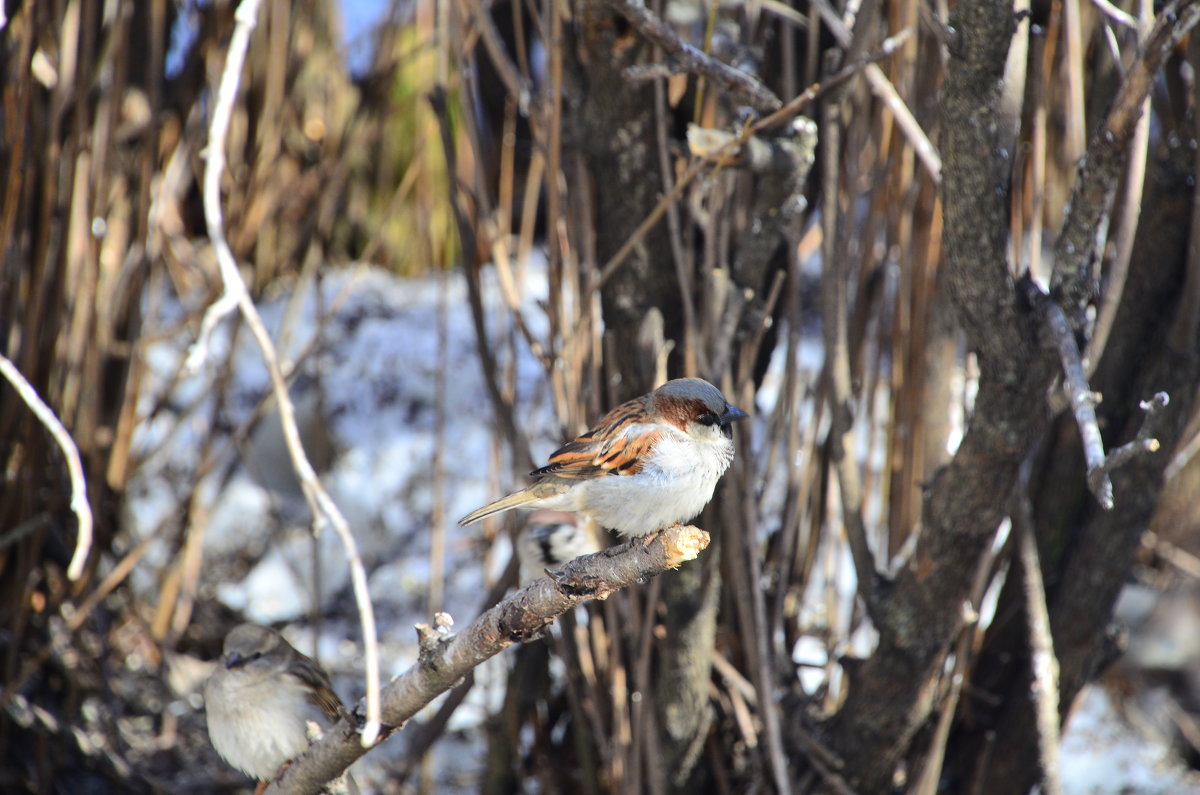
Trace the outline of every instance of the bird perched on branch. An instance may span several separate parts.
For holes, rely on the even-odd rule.
[[[248,623],[237,626],[227,635],[219,664],[205,686],[205,701],[209,734],[214,747],[227,763],[261,782],[271,781],[283,765],[308,750],[311,735],[328,729],[348,714],[324,670],[311,659],[294,648],[276,631],[267,627]],[[347,786],[352,793],[358,791],[347,775]]]
[[[728,403],[718,388],[701,379],[683,378],[669,381],[654,391],[616,407],[601,419],[597,426],[561,447],[551,456],[547,465],[531,473],[533,484],[470,513],[459,522],[461,526],[507,510],[541,508],[572,511],[591,517],[600,525],[628,536],[641,537],[694,518],[712,498],[716,484],[733,459],[732,423],[748,415]]]

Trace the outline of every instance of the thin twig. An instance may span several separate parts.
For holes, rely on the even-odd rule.
[[[457,159],[449,114],[448,95],[444,87],[438,86],[426,97],[438,120],[447,168],[452,207],[459,236],[462,264],[477,347],[486,387],[498,422],[508,443],[516,464],[522,469],[531,470],[534,466],[527,442],[517,427],[514,408],[500,387],[499,368],[492,344],[487,335],[482,294],[477,274],[473,270],[469,257],[477,249],[474,228],[463,207],[464,201],[460,195],[461,187],[455,175]]]
[[[683,40],[656,15],[644,6],[625,0],[606,0],[607,4],[619,13],[646,38],[659,46],[678,64],[683,66],[687,71],[701,75],[746,100],[757,112],[769,112],[777,110],[782,104],[778,97],[755,77],[710,56]]]
[[[419,765],[429,750],[444,733],[454,713],[477,682],[472,671],[454,689],[447,697],[434,715],[418,724],[410,724],[405,727],[409,734],[406,748],[402,757],[394,762],[392,769],[396,785],[402,787],[407,779]],[[513,554],[504,572],[499,576],[481,602],[480,613],[493,607],[517,581],[520,563],[519,556]]]
[[[75,633],[91,616],[93,612],[127,577],[153,543],[158,540],[169,523],[164,521],[159,527],[147,535],[117,563],[94,590],[67,616],[65,629],[68,635]],[[9,681],[0,693],[0,709],[4,709],[15,695],[23,690],[33,675],[39,671],[57,648],[53,642],[47,642],[38,652],[27,659],[19,674]]]
[[[715,651],[712,656],[713,669],[725,680],[731,691],[735,691],[751,706],[757,706],[757,692],[753,684],[747,680],[740,670],[719,651]]]
[[[1063,123],[1064,131],[1063,156],[1066,162],[1075,162],[1085,153],[1087,145],[1086,116],[1083,77],[1085,69],[1084,62],[1084,46],[1080,8],[1080,0],[1062,0],[1062,51],[1063,65],[1061,74],[1066,85],[1066,105]]]
[[[762,0],[761,5],[763,11],[773,14],[798,29],[807,30],[809,26],[808,18],[785,3],[780,0]]]
[[[692,526],[674,526],[663,531],[647,546],[641,538],[573,560],[550,577],[541,577],[480,615],[457,635],[444,634],[425,643],[419,661],[387,685],[384,692],[384,717],[389,725],[399,726],[485,660],[512,645],[539,637],[553,620],[585,601],[607,598],[610,594],[695,558],[709,545],[709,534]],[[266,789],[266,793],[315,793],[366,752],[348,721],[342,721],[292,763],[282,775]]]
[[[0,373],[6,378],[29,408],[50,433],[61,448],[67,465],[71,486],[70,506],[77,518],[77,533],[75,549],[67,570],[67,577],[73,581],[80,579],[92,544],[93,532],[93,518],[87,496],[86,483],[78,448],[67,430],[59,420],[52,409],[41,399],[36,390],[9,359],[0,354]]]
[[[676,182],[672,190],[664,195],[629,237],[601,268],[599,277],[592,280],[584,299],[589,300],[594,293],[600,290],[658,221],[669,206],[679,198],[690,183],[705,170],[713,167],[720,168],[730,163],[740,147],[756,133],[783,122],[799,113],[802,108],[824,93],[839,86],[875,62],[892,55],[911,34],[911,29],[905,29],[883,41],[875,52],[843,68],[823,81],[811,85],[802,93],[771,114],[752,124],[746,126],[734,137],[715,151],[695,160]]]
[[[404,787],[408,780],[419,767],[429,750],[445,732],[455,711],[460,707],[475,684],[475,676],[471,671],[460,683],[451,690],[434,715],[420,724],[411,727],[409,741],[403,757],[390,766],[390,775],[395,786]]]
[[[920,773],[908,791],[909,795],[933,795],[938,792],[950,736],[962,693],[974,663],[974,655],[984,630],[980,628],[980,609],[988,589],[996,579],[996,562],[999,557],[1005,557],[1011,538],[1011,531],[1005,544],[991,544],[977,563],[975,575],[968,598],[961,605],[959,634],[954,651],[954,667],[949,676],[949,681],[929,746]]]
[[[868,541],[863,512],[863,492],[855,441],[849,343],[849,317],[848,278],[839,247],[839,170],[841,154],[841,131],[837,124],[837,103],[828,103],[821,125],[823,186],[822,190],[825,230],[822,261],[821,310],[826,355],[825,377],[830,388],[829,394],[831,423],[828,434],[830,453],[837,473],[844,529],[858,581],[858,589],[873,621],[883,632],[887,628],[879,619],[875,591],[879,576],[876,562]]]
[[[964,613],[973,620],[964,622],[954,649],[954,667],[948,678],[949,683],[941,704],[931,740],[919,773],[908,790],[908,795],[936,795],[941,782],[945,757],[952,726],[969,668],[971,641],[977,621],[977,615],[969,603],[964,603]]]
[[[1192,201],[1184,271],[1181,275],[1182,293],[1167,342],[1170,350],[1192,350],[1200,322],[1200,202]],[[1188,47],[1187,62],[1193,64],[1200,62],[1200,37],[1192,37]],[[1193,80],[1191,94],[1193,108],[1200,100],[1200,81]],[[1193,114],[1191,133],[1193,137],[1200,135],[1200,114]],[[1200,158],[1194,158],[1192,180],[1200,178]],[[1177,456],[1164,474],[1169,478],[1175,463],[1187,459]],[[1195,439],[1191,439],[1183,450],[1194,449]]]
[[[814,736],[799,726],[793,724],[791,732],[793,739],[814,769],[836,795],[857,795],[844,776],[845,765],[843,760]]]
[[[1139,27],[1138,20],[1127,12],[1115,6],[1108,0],[1091,0],[1092,4],[1103,14],[1115,22],[1136,31]]]
[[[682,351],[685,358],[683,372],[690,373],[695,372],[694,365],[696,350],[695,342],[699,337],[690,263],[684,248],[684,238],[679,206],[673,202],[666,206],[669,239],[676,276],[679,284],[679,296],[682,313]],[[655,131],[659,169],[664,195],[673,193],[674,166],[669,147],[667,95],[665,81],[656,81],[654,85],[655,115]]]
[[[1014,494],[1015,507],[1012,513],[1013,529],[1017,536],[1018,551],[1024,575],[1025,597],[1031,655],[1032,690],[1035,705],[1042,792],[1048,795],[1059,795],[1063,792],[1059,769],[1060,722],[1059,709],[1059,666],[1054,650],[1044,584],[1033,527],[1032,506],[1022,483]]]
[[[523,116],[529,116],[531,102],[535,97],[531,83],[520,71],[508,56],[504,42],[490,14],[479,0],[466,1],[467,13],[476,27],[485,49],[499,77],[504,84],[509,94],[516,99],[519,112]]]
[[[225,141],[251,34],[255,26],[260,0],[243,0],[235,15],[236,23],[230,44],[209,129],[203,191],[203,201],[209,236],[216,252],[224,293],[206,312],[199,338],[188,355],[187,366],[194,371],[206,358],[211,334],[218,322],[234,308],[238,307],[261,350],[278,404],[282,427],[290,458],[313,516],[314,532],[320,532],[324,519],[334,528],[345,550],[362,628],[366,674],[366,722],[361,733],[361,744],[365,748],[375,744],[381,728],[378,645],[373,611],[367,587],[366,573],[348,522],[320,483],[312,466],[306,457],[296,424],[294,407],[271,339],[243,281],[225,236],[220,198],[220,179],[225,167]]]
[[[793,776],[789,768],[782,727],[781,701],[776,697],[777,675],[771,650],[771,635],[764,589],[751,585],[750,590],[750,612],[753,626],[758,628],[752,639],[746,641],[755,647],[749,656],[754,666],[751,673],[758,696],[758,712],[762,722],[767,757],[777,795],[790,795],[794,790],[791,784]],[[763,582],[763,572],[757,544],[757,535],[748,529],[760,526],[758,521],[747,521],[739,535],[742,541],[742,562],[745,567],[745,577],[750,584]],[[744,511],[747,519],[757,520],[757,506],[749,500],[744,500]],[[753,487],[748,484],[743,494],[754,494]],[[746,475],[752,478],[752,468],[746,467]]]
[[[1066,391],[1080,432],[1087,470],[1088,485],[1096,499],[1105,510],[1111,510],[1114,504],[1111,480],[1102,468],[1105,460],[1104,448],[1095,412],[1095,406],[1101,397],[1090,390],[1082,362],[1082,357],[1073,332],[1063,309],[1055,302],[1029,277],[1019,282],[1023,293],[1050,335],[1059,355]]]
[[[1142,207],[1142,199],[1145,186],[1151,122],[1149,96],[1143,100],[1142,114],[1136,123],[1129,145],[1125,166],[1124,186],[1117,234],[1112,259],[1103,267],[1108,286],[1097,310],[1093,332],[1087,347],[1089,374],[1095,372],[1113,326],[1127,280]],[[1153,20],[1150,0],[1141,0],[1139,15],[1141,22],[1139,37],[1144,38],[1148,33]],[[1108,0],[1092,0],[1103,9]],[[1105,25],[1105,29],[1111,36],[1111,28]],[[1120,64],[1119,53],[1114,62]]]
[[[1051,285],[1060,301],[1070,308],[1072,320],[1082,322],[1082,308],[1093,292],[1092,264],[1105,237],[1097,232],[1106,229],[1120,167],[1126,159],[1128,142],[1143,111],[1145,100],[1166,59],[1176,46],[1200,20],[1200,8],[1195,0],[1173,0],[1160,11],[1150,32],[1142,41],[1138,57],[1132,65],[1083,159],[1067,205],[1070,209],[1054,247],[1054,272]]]
[[[1154,555],[1163,560],[1188,577],[1200,580],[1200,558],[1193,554],[1161,538],[1155,532],[1148,531],[1143,535],[1142,544],[1152,551]]]
[[[898,126],[928,172],[935,185],[940,185],[942,166],[939,152],[927,136],[907,104],[882,69],[873,64],[866,67],[865,76],[872,91],[892,112]],[[841,47],[849,49],[853,40],[853,34],[827,0],[815,0],[812,5]],[[902,31],[890,38],[895,39]]]
[[[1064,310],[1056,303],[1030,278],[1024,278],[1019,285],[1023,295],[1045,326],[1052,337],[1059,354],[1064,376],[1064,386],[1068,394],[1083,443],[1089,489],[1105,510],[1112,510],[1114,503],[1110,474],[1137,456],[1159,450],[1159,442],[1151,435],[1157,414],[1169,403],[1169,396],[1163,392],[1156,393],[1150,400],[1141,402],[1140,406],[1146,415],[1135,439],[1106,454],[1094,408],[1100,397],[1091,391],[1086,378],[1079,349]]]
[[[1158,414],[1169,404],[1169,395],[1164,392],[1158,392],[1149,401],[1140,401],[1139,406],[1145,413],[1142,424],[1133,440],[1109,452],[1101,467],[1105,473],[1109,473],[1124,465],[1133,458],[1140,455],[1157,451],[1161,444],[1152,435]]]

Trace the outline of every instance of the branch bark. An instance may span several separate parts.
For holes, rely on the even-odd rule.
[[[782,104],[778,97],[753,75],[731,66],[699,50],[683,40],[660,18],[642,5],[623,0],[606,0],[607,4],[620,14],[644,36],[660,47],[688,71],[702,75],[745,100],[757,111],[765,113],[779,109]]]
[[[882,791],[916,731],[928,721],[934,690],[957,623],[957,607],[969,591],[970,574],[1006,513],[1005,500],[1014,485],[1022,457],[1047,426],[1044,393],[1053,372],[1053,359],[1037,345],[1031,316],[1018,310],[1008,260],[1008,215],[1011,157],[1005,146],[1015,120],[998,112],[1004,64],[1015,21],[1011,5],[967,1],[957,8],[952,26],[959,34],[953,45],[942,101],[944,139],[945,281],[979,363],[980,379],[974,415],[952,463],[936,475],[926,493],[922,531],[914,554],[883,601],[886,607],[878,650],[855,676],[847,702],[833,723],[834,735],[863,791]],[[1196,23],[1193,0],[1176,0],[1163,12],[1083,164],[1058,249],[1055,297],[1073,320],[1091,295],[1086,264],[1102,229],[1119,171],[1119,157],[1133,129],[1149,84],[1178,37]],[[1073,697],[1064,663],[1063,703]],[[1024,755],[1013,764],[1029,766]]]
[[[642,538],[580,558],[518,591],[479,616],[460,633],[452,634],[426,628],[419,661],[389,684],[382,691],[383,721],[388,726],[401,726],[439,694],[451,688],[478,665],[513,644],[537,638],[550,622],[585,601],[605,598],[623,588],[695,559],[709,544],[709,534],[693,526],[678,526],[665,530],[647,546]],[[356,728],[343,720],[285,770],[284,774],[267,788],[266,793],[317,793],[325,783],[337,777],[368,750],[363,747]]]
[[[951,25],[959,34],[951,55],[942,101],[945,285],[979,363],[980,379],[974,414],[954,459],[934,477],[925,494],[921,532],[914,553],[891,585],[880,592],[879,646],[870,659],[854,672],[847,701],[832,723],[835,750],[843,754],[853,775],[852,785],[867,793],[890,789],[894,767],[934,708],[945,657],[961,626],[961,606],[969,596],[977,565],[994,540],[1025,453],[1047,421],[1043,395],[1051,377],[1050,359],[1036,345],[1032,325],[1018,310],[1007,258],[1010,160],[1001,153],[1016,121],[1002,114],[1000,93],[1009,44],[1015,27],[1012,6],[1003,3],[965,2],[958,7]]]
[[[1160,11],[1153,27],[1143,43],[1140,56],[1131,66],[1110,111],[1079,166],[1079,173],[1068,204],[1071,209],[1054,248],[1054,273],[1051,285],[1077,329],[1082,327],[1083,310],[1095,290],[1092,266],[1098,259],[1107,236],[1108,222],[1120,172],[1152,83],[1172,50],[1200,20],[1200,7],[1195,0],[1174,0]]]
[[[1020,285],[1026,299],[1044,325],[1058,352],[1063,372],[1063,381],[1081,437],[1087,470],[1088,486],[1098,503],[1107,511],[1113,508],[1113,489],[1109,473],[1116,462],[1109,462],[1106,456],[1095,409],[1101,397],[1089,388],[1080,351],[1066,315],[1060,306],[1052,301],[1031,278],[1024,278]],[[1157,441],[1149,439],[1151,451],[1157,448]],[[1126,445],[1125,450],[1135,449]]]

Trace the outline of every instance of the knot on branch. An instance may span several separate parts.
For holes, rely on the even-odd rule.
[[[503,603],[503,609],[497,621],[498,628],[501,635],[505,640],[515,643],[522,643],[539,638],[553,619],[542,616],[530,610],[524,605],[518,602]]]
[[[605,588],[605,580],[593,574],[566,569],[560,570],[546,570],[546,574],[555,585],[559,592],[568,597],[597,597]]]
[[[418,637],[418,662],[423,667],[437,671],[437,662],[442,646],[450,641],[453,636],[451,629],[454,622],[449,613],[439,612],[434,615],[434,622],[432,626],[424,623],[417,623],[415,627]]]

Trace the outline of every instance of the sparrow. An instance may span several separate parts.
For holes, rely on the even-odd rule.
[[[310,722],[325,731],[349,713],[333,690],[328,676],[320,666],[290,645],[279,632],[264,626],[247,623],[235,627],[225,638],[222,658],[205,686],[205,700],[209,737],[220,756],[233,767],[262,782],[271,781],[285,763],[302,754],[309,746]]]
[[[749,415],[730,405],[716,387],[700,378],[673,379],[652,392],[622,404],[605,415],[594,428],[562,446],[550,456],[548,464],[532,472],[533,484],[466,515],[458,524],[465,525],[513,508],[573,511],[594,519],[599,525],[627,536],[641,537],[694,518],[712,498],[716,484],[733,459],[732,423]]]
[[[546,510],[538,510],[531,514],[526,525],[518,532],[516,546],[520,567],[520,582],[525,585],[542,576],[546,569],[554,569],[580,556],[598,551],[602,547],[594,531],[595,522],[579,518],[577,514]]]

